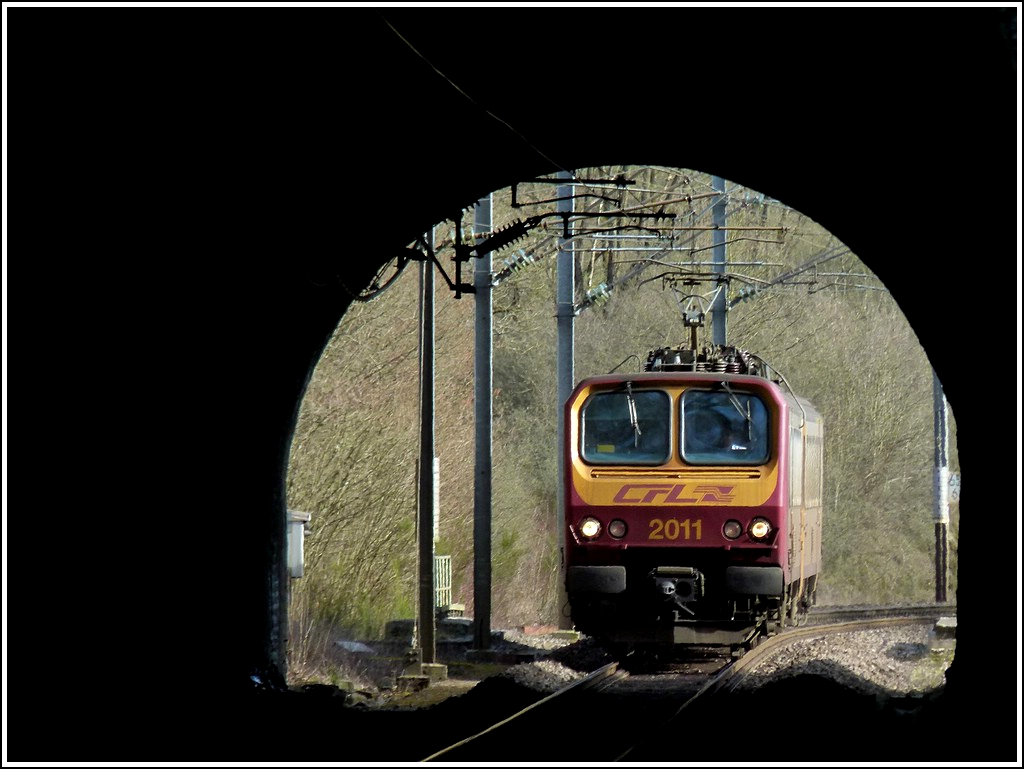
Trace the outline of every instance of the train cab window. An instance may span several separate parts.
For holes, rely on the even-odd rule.
[[[682,419],[682,456],[687,463],[699,465],[752,465],[766,462],[769,456],[768,433],[768,413],[765,404],[757,395],[740,391],[727,386],[719,390],[687,390],[681,399]]]
[[[657,465],[668,461],[671,449],[670,437],[671,403],[668,394],[660,390],[600,392],[591,396],[582,407],[580,418],[581,457],[591,464],[620,464]]]

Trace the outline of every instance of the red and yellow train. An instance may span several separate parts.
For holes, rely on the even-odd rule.
[[[600,375],[580,382],[565,405],[565,584],[575,629],[622,648],[692,645],[744,647],[798,619],[813,604],[821,560],[823,459],[823,421],[813,405],[799,396],[757,356],[731,346],[717,345],[705,349],[664,348],[650,353],[643,373]]]

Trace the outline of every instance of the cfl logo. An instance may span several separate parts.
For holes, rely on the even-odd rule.
[[[683,504],[730,504],[734,498],[732,486],[697,485],[685,495],[688,484],[624,484],[613,499],[616,504],[658,504],[662,505]]]

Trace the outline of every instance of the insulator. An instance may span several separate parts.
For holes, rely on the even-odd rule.
[[[516,219],[516,221],[508,225],[503,229],[493,233],[486,241],[477,245],[474,250],[478,257],[499,249],[506,247],[525,236],[529,229],[526,223]]]
[[[592,303],[605,302],[609,297],[610,290],[606,283],[602,283],[589,290],[586,295],[586,301]]]

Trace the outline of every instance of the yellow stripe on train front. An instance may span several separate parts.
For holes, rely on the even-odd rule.
[[[591,477],[591,468],[574,464],[573,484],[576,491],[585,504],[593,506],[682,506],[686,505],[705,506],[760,506],[767,501],[776,488],[778,475],[776,463],[762,469],[763,475],[758,478],[736,478],[724,473],[719,477],[705,472],[688,478],[684,470],[668,473],[671,477],[658,478],[654,473],[641,477]],[[614,476],[614,471],[605,471],[601,475]],[[579,473],[582,468],[587,475]]]

